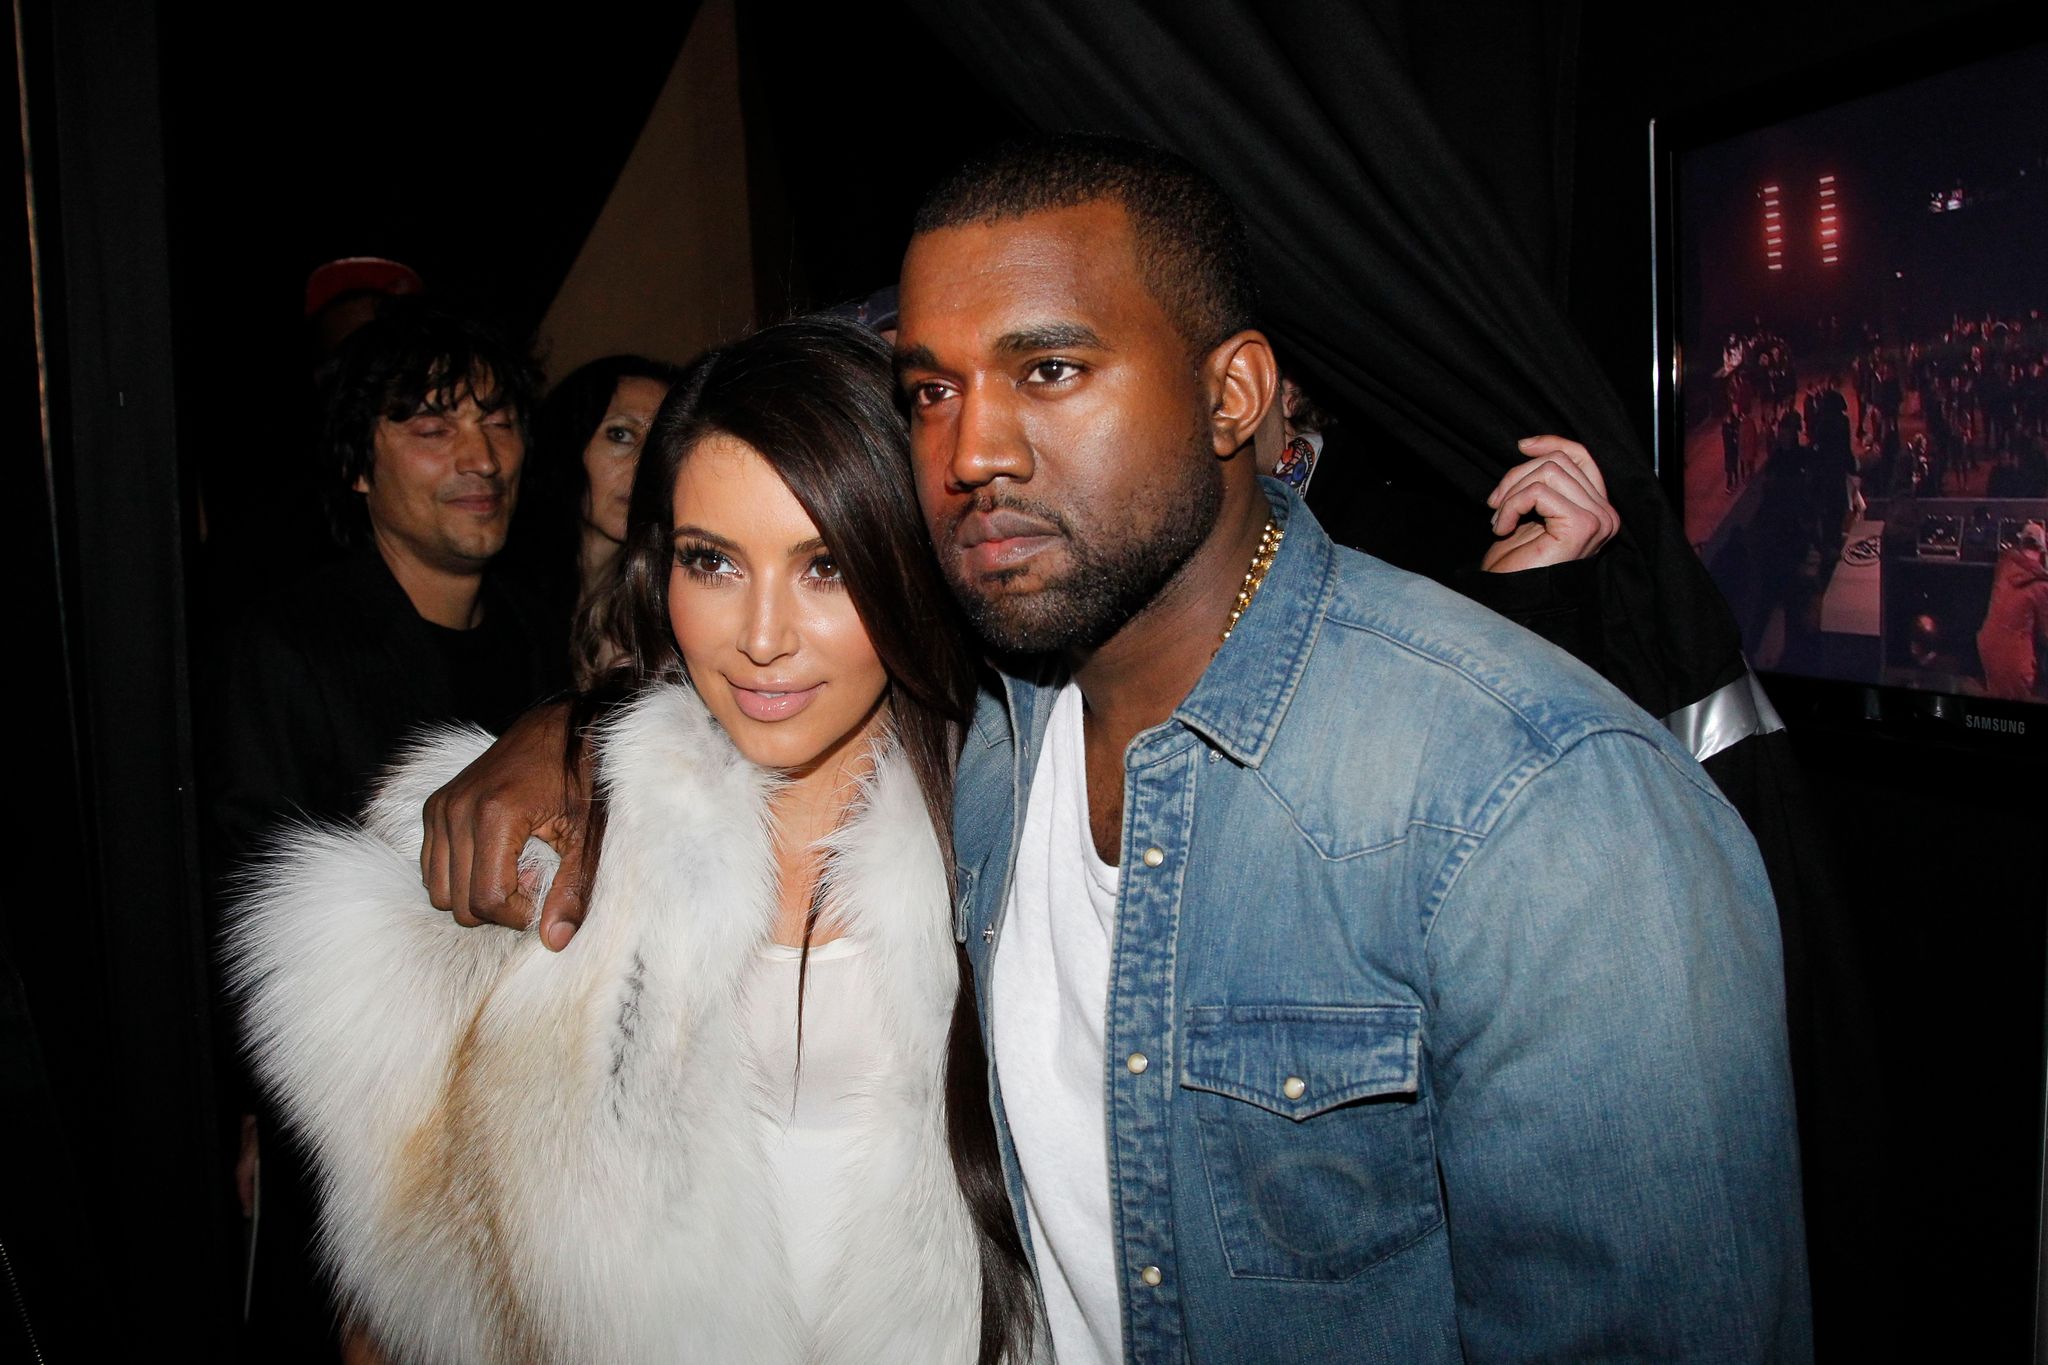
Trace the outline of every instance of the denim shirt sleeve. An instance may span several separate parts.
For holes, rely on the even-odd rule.
[[[1465,845],[1428,934],[1429,1051],[1459,1322],[1466,1358],[1800,1360],[1811,1354],[1778,928],[1765,875],[1748,831],[1702,777],[1642,734],[1596,731],[1496,793],[1497,816]]]

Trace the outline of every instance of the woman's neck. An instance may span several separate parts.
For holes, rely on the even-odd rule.
[[[847,822],[862,797],[862,784],[874,768],[875,742],[886,728],[886,707],[879,704],[867,721],[808,769],[788,774],[770,802],[776,833],[778,912],[772,936],[776,942],[793,946],[803,944],[814,897],[827,860],[821,843]],[[811,930],[810,941],[814,946],[834,940],[843,932],[843,926],[822,918]]]
[[[579,600],[587,600],[603,583],[621,548],[620,542],[613,540],[597,527],[586,521],[582,524],[579,551]]]

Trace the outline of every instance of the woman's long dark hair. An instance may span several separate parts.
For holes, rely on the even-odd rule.
[[[886,673],[893,738],[915,774],[951,880],[953,770],[978,689],[976,658],[955,602],[941,579],[915,496],[905,425],[896,404],[888,351],[877,335],[849,321],[815,315],[781,323],[708,354],[687,369],[662,407],[636,471],[620,568],[617,624],[626,655],[622,687],[682,675],[666,601],[673,560],[673,492],[680,468],[703,438],[719,432],[744,442],[767,460],[819,529]],[[1035,1294],[1008,1200],[987,1092],[988,1070],[965,953],[955,951],[959,980],[946,1057],[945,1091],[948,1146],[980,1248],[982,1363],[1029,1358]],[[602,810],[591,820],[592,863],[602,835]],[[577,708],[586,723],[596,707]]]

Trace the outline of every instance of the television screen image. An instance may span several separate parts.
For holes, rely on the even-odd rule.
[[[1738,109],[1712,129],[1667,141],[1666,238],[1678,467],[1686,533],[1735,610],[1749,660],[1761,671],[2010,702],[2048,703],[2048,151],[2048,46],[2036,45],[1744,130]]]

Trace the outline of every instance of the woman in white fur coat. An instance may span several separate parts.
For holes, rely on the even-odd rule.
[[[974,691],[974,663],[925,543],[883,346],[858,326],[811,318],[770,328],[699,361],[664,406],[636,481],[625,559],[631,696],[594,727],[601,832],[587,928],[559,955],[528,933],[463,929],[430,907],[419,877],[420,805],[489,743],[480,731],[431,736],[393,770],[358,828],[293,830],[253,881],[228,940],[255,1069],[315,1152],[323,1195],[322,1243],[350,1323],[393,1362],[990,1362],[1031,1356],[1033,1297],[997,1169],[981,1048],[950,928],[947,855],[952,763]],[[545,879],[553,855],[532,843],[532,875]]]

